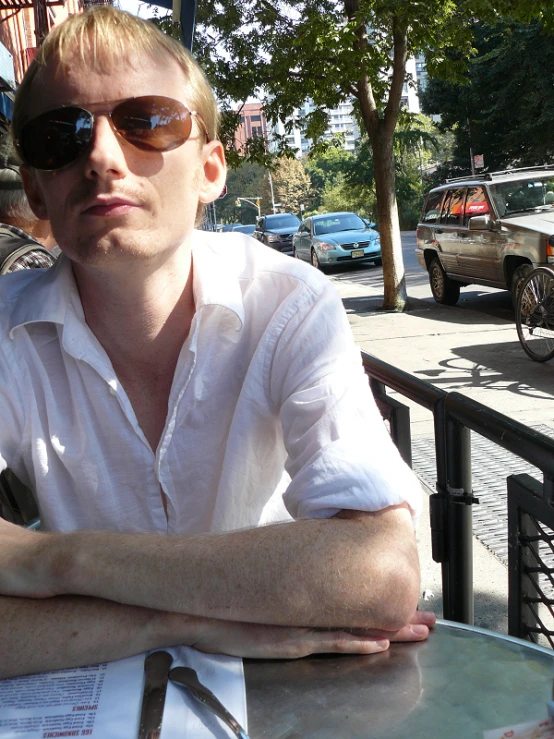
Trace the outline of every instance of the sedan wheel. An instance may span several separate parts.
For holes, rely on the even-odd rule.
[[[293,257],[296,259],[300,259],[299,255],[295,247],[293,247]]]
[[[311,256],[311,260],[312,264],[316,269],[320,269],[321,267],[316,251],[312,248]]]

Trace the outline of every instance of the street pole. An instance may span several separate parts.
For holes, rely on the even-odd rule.
[[[470,119],[468,115],[467,119],[467,123],[469,140],[469,149],[471,164],[471,168],[472,176],[474,177],[476,173],[475,170],[474,158],[472,144]]]
[[[270,190],[271,194],[272,208],[273,214],[275,214],[276,210],[274,195],[272,176],[270,171],[268,169],[268,174]]]

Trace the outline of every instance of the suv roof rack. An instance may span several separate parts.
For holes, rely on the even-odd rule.
[[[473,175],[468,175],[464,177],[449,178],[445,180],[445,184],[464,181],[489,181],[495,178],[512,174],[535,173],[542,171],[547,171],[554,170],[554,164],[545,164],[536,166],[508,169],[494,172],[477,174]]]

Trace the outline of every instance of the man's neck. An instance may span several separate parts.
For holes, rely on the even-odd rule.
[[[182,247],[161,263],[153,265],[147,260],[133,259],[122,269],[100,269],[74,264],[73,268],[79,290],[85,316],[88,325],[109,354],[116,353],[121,360],[140,363],[149,362],[171,351],[172,346],[181,346],[187,337],[194,312],[194,302],[192,282],[192,262],[190,250]]]
[[[121,383],[130,399],[139,423],[153,450],[157,448],[165,423],[170,392],[178,358],[184,342],[188,335],[195,310],[193,290],[193,270],[190,250],[183,247],[155,269],[149,268],[147,264],[136,258],[130,262],[128,271],[99,270],[74,264],[73,267],[87,323],[105,350]]]

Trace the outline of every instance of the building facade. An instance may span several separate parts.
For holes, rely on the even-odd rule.
[[[242,107],[240,113],[240,123],[235,133],[235,147],[239,152],[243,150],[245,144],[248,139],[255,137],[267,138],[267,125],[261,102],[253,102],[251,103],[245,103]]]
[[[11,119],[11,106],[14,91],[34,57],[42,41],[50,29],[70,16],[81,12],[90,5],[112,4],[112,0],[0,0],[0,113]]]

